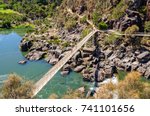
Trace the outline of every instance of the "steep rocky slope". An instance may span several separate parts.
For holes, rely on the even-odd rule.
[[[27,52],[26,58],[30,60],[38,60],[44,58],[47,62],[51,64],[55,64],[78,42],[84,37],[92,30],[92,26],[89,25],[86,20],[87,19],[91,20],[96,27],[100,29],[113,29],[119,32],[129,34],[126,36],[119,36],[113,33],[107,35],[103,33],[98,34],[90,41],[78,52],[74,56],[64,67],[62,70],[62,75],[68,74],[71,70],[71,69],[77,72],[81,72],[83,74],[84,80],[91,81],[101,82],[106,78],[110,78],[113,74],[117,72],[117,69],[129,72],[135,70],[139,71],[144,76],[148,79],[150,79],[150,37],[139,37],[131,35],[137,33],[148,33],[150,30],[150,15],[149,0],[86,0],[63,0],[61,5],[57,9],[54,16],[46,19],[51,25],[47,31],[43,31],[47,26],[44,22],[38,26],[36,31],[31,34],[27,34],[22,41],[20,45],[21,50]],[[74,13],[79,14],[75,16],[67,12],[67,8],[70,8]],[[79,19],[78,15],[82,16]]]

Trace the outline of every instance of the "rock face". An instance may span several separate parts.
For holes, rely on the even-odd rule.
[[[77,66],[74,70],[76,72],[80,72],[86,67],[83,65],[79,65],[81,66]]]
[[[27,59],[32,60],[39,60],[43,58],[45,57],[43,56],[47,53],[39,51],[38,51],[35,51],[28,53],[26,56]]]
[[[131,9],[137,9],[142,5],[145,0],[132,0],[132,4],[130,6]]]
[[[143,24],[142,19],[142,18],[139,13],[128,9],[126,11],[126,16],[121,17],[120,19],[115,21],[113,25],[113,28],[118,29],[121,31],[125,31],[127,28],[133,26],[131,25],[136,25],[142,30],[143,29],[142,24]]]
[[[137,57],[140,63],[141,62],[145,63],[149,61],[150,61],[150,52],[146,51],[147,52],[144,52],[138,55]]]
[[[29,50],[31,48],[32,44],[32,42],[30,41],[22,41],[20,45],[20,47],[21,51],[25,52]]]

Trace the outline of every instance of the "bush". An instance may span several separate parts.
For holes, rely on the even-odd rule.
[[[87,23],[87,17],[85,15],[84,17],[80,19],[80,23],[85,24],[83,23]]]
[[[125,42],[126,42],[133,45],[134,46],[138,45],[139,46],[141,42],[140,43],[141,39],[136,37],[133,35],[131,34],[134,34],[138,32],[139,31],[139,27],[136,25],[131,25],[133,26],[129,27],[125,30],[125,34],[127,34],[125,37]]]
[[[3,86],[1,90],[2,98],[7,99],[24,99],[31,98],[32,94],[32,90],[33,86],[32,88],[32,83],[28,81],[29,82],[23,82],[23,80],[18,75],[14,74],[11,74],[7,77],[9,78],[5,81]]]
[[[98,29],[103,30],[104,30],[108,29],[108,25],[104,22],[100,22],[98,25]]]
[[[7,20],[7,21],[2,22],[1,27],[4,28],[8,29],[11,28],[11,22]]]
[[[116,89],[116,85],[114,85],[114,84],[110,82],[111,83],[109,83],[102,85],[98,91],[94,96],[95,99],[112,99],[113,97],[113,95]]]
[[[112,13],[111,18],[116,19],[118,19],[124,15],[125,11],[128,7],[128,6],[125,2],[125,0],[121,0],[119,4],[114,8]]]
[[[83,38],[89,34],[91,30],[90,28],[88,28],[84,29],[81,33],[81,38]]]
[[[95,25],[98,25],[98,21],[99,23],[100,16],[98,12],[95,12],[92,14],[93,22]]]
[[[70,31],[74,28],[76,27],[77,23],[75,20],[71,20],[71,19],[67,21],[65,25],[65,28],[69,31]]]
[[[144,85],[141,81],[141,74],[138,72],[130,72],[132,73],[128,73],[124,80],[120,82],[118,86],[118,90],[119,98],[124,99],[137,99],[142,98],[141,94],[143,94],[144,89]]]
[[[107,44],[114,44],[118,39],[119,41],[120,36],[119,36],[115,34],[109,34],[111,35],[107,35],[109,36],[105,38],[104,43]]]
[[[143,37],[141,41],[141,44],[146,46],[149,47],[150,47],[150,41],[149,37]]]
[[[106,84],[101,86],[98,92],[96,93],[94,97],[96,98],[105,99],[112,99],[114,95],[118,95],[118,98],[121,99],[150,99],[150,84],[145,82],[141,81],[141,77],[142,78],[140,73],[138,72],[133,71],[133,72],[128,73],[125,77],[123,81],[122,79],[117,85],[115,85],[111,83]]]
[[[130,34],[128,35],[133,34],[134,34],[134,33],[139,31],[139,27],[136,25],[131,25],[133,26],[129,27],[125,30],[125,34]]]
[[[150,32],[150,21],[146,21],[144,27],[145,32]]]

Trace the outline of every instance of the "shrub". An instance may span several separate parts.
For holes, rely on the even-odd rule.
[[[121,37],[115,34],[109,34],[111,35],[107,35],[109,36],[105,38],[104,43],[107,44],[114,44],[116,40],[117,40]]]
[[[125,34],[130,34],[128,35],[133,34],[134,34],[134,33],[139,31],[139,27],[136,25],[131,25],[133,26],[129,27],[125,30]]]
[[[110,82],[111,83],[109,83],[102,85],[98,91],[94,96],[94,98],[99,99],[112,99],[113,97],[113,95],[116,89],[116,85],[114,85],[114,84]]]
[[[125,30],[125,34],[127,34],[125,37],[125,42],[126,42],[135,46],[136,45],[140,45],[141,41],[140,43],[141,39],[136,37],[133,35],[131,34],[134,34],[139,31],[139,27],[136,25],[131,25],[133,26],[129,27]]]
[[[104,22],[100,22],[98,25],[98,29],[103,30],[104,30],[108,29],[108,25]]]
[[[145,32],[150,32],[150,21],[146,21],[144,27]]]
[[[74,28],[76,27],[77,23],[75,20],[71,20],[71,19],[67,21],[65,25],[65,28],[69,31],[70,31]]]
[[[118,19],[124,15],[125,11],[128,7],[128,5],[126,4],[124,0],[121,0],[119,4],[113,9],[112,13],[111,18],[116,19]]]
[[[85,15],[84,17],[80,19],[80,23],[85,24],[83,23],[87,23],[87,17]]]
[[[3,28],[7,28],[7,29],[11,28],[11,22],[7,20],[3,22],[2,21],[1,27]]]
[[[89,34],[91,30],[91,29],[87,27],[87,28],[82,31],[81,34],[81,38],[83,38]]]
[[[118,86],[118,90],[119,98],[124,99],[133,99],[140,98],[140,94],[144,89],[143,83],[140,81],[141,74],[137,72],[130,72],[132,73],[128,73],[124,80],[120,82]]]
[[[99,23],[100,16],[98,12],[95,12],[92,14],[93,22],[95,25],[98,25],[98,21]]]
[[[32,83],[28,81],[29,82],[23,82],[23,80],[18,75],[14,74],[11,74],[7,77],[9,78],[5,81],[3,86],[1,90],[2,98],[9,99],[18,99],[31,98],[32,94],[32,90],[33,86],[32,88]]]
[[[150,41],[149,37],[143,37],[141,41],[141,44],[146,46],[149,47],[150,47]]]

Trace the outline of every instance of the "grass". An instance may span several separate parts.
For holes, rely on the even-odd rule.
[[[21,14],[15,11],[8,9],[0,9],[0,13],[5,14],[17,14],[21,15]]]

